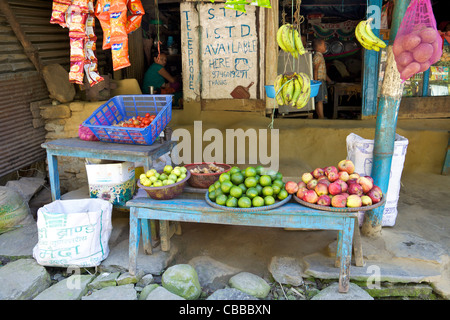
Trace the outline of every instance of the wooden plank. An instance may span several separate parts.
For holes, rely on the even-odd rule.
[[[237,99],[221,99],[217,100],[207,99],[201,99],[201,105],[202,111],[228,111],[251,112],[265,112],[265,104],[264,100]]]
[[[399,109],[398,118],[402,119],[437,118],[446,118],[450,117],[450,105],[448,102],[448,96],[434,96],[430,97],[406,97],[402,98]]]

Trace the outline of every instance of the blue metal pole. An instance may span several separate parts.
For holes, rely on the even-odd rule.
[[[373,117],[376,115],[377,107],[377,101],[379,62],[380,52],[372,50],[364,50],[364,68],[362,88],[362,117]],[[381,21],[381,14],[382,0],[368,0],[368,6],[367,10],[368,18],[373,17],[374,21]],[[377,23],[372,29],[375,35],[379,37],[380,31]],[[378,8],[371,11],[375,14],[371,15],[370,16],[371,8]]]
[[[430,72],[430,68],[423,72],[423,81],[422,96],[424,97],[428,96],[429,78]]]
[[[410,1],[408,0],[396,0],[394,9],[387,56],[386,72],[382,87],[377,113],[373,157],[373,163],[371,175],[376,185],[380,187],[385,196],[388,189],[390,175],[391,163],[394,150],[396,129],[398,112],[401,100],[403,88],[403,83],[397,70],[393,56],[392,50],[392,46],[399,27]],[[365,218],[361,232],[367,236],[377,236],[381,234],[381,228],[384,206],[382,206],[373,210],[366,212]]]

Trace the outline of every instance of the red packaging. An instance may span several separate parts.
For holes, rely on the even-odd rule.
[[[71,0],[54,0],[52,4],[52,15],[50,21],[51,24],[58,24],[63,27],[67,27],[65,19],[65,14],[68,8],[71,4]]]
[[[98,0],[96,5],[95,8],[95,15],[100,22],[103,32],[103,44],[102,46],[103,50],[109,49],[111,48],[110,37],[111,33],[110,22],[110,12],[109,14],[111,4],[111,0]]]
[[[71,62],[80,61],[84,61],[85,59],[85,53],[84,49],[85,39],[83,38],[70,38],[70,60]]]
[[[111,7],[110,11],[113,12],[118,12],[127,11],[127,4],[128,0],[111,0]]]
[[[70,23],[68,20],[69,32],[69,37],[72,38],[78,38],[85,37],[86,33],[86,26],[87,14],[74,11],[73,11],[71,12],[70,13]]]
[[[145,13],[144,9],[140,0],[129,0],[127,5],[128,9],[131,13],[131,16],[128,16],[127,22],[126,25],[126,29],[127,33],[130,33],[136,30],[140,27],[142,19],[142,17]]]
[[[127,21],[127,11],[123,11],[121,12],[111,12],[110,15],[111,37],[111,42],[112,44],[116,43],[120,43],[125,39],[127,39],[126,25]]]
[[[83,84],[84,73],[83,72],[84,61],[75,61],[70,63],[69,80],[71,83],[82,84]]]

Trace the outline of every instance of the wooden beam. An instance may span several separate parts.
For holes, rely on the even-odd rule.
[[[39,55],[38,51],[32,44],[29,40],[18,22],[7,1],[8,0],[0,0],[0,11],[2,11],[16,36],[22,45],[25,53],[35,67],[39,74],[42,74],[42,64]]]

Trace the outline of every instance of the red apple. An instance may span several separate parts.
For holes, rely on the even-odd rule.
[[[341,193],[342,192],[342,188],[340,184],[339,183],[335,181],[328,186],[328,190],[331,195],[336,195]]]
[[[347,207],[353,207],[351,208],[360,207],[362,206],[362,201],[360,196],[355,194],[354,194],[347,196],[346,203]]]
[[[363,192],[364,194],[368,192],[372,189],[373,185],[372,181],[366,177],[364,176],[359,178],[358,177],[357,183],[361,185],[363,190]]]
[[[324,172],[327,177],[331,171],[332,172],[338,173],[338,169],[334,166],[328,166],[324,168]]]
[[[343,192],[347,192],[348,188],[348,187],[347,183],[339,179],[335,181],[339,184],[340,184],[342,191]]]
[[[302,181],[306,184],[314,178],[312,174],[308,172],[309,173],[304,173],[302,176]]]
[[[338,167],[339,171],[346,171],[349,175],[353,173],[355,169],[355,167],[352,161],[350,160],[344,159],[346,160],[342,160],[338,163]]]
[[[304,196],[308,190],[306,187],[300,187],[297,192],[296,195],[299,199],[303,199]]]
[[[315,191],[313,190],[308,190],[305,194],[303,198],[303,200],[309,203],[311,203],[313,204],[317,202],[319,197]]]
[[[313,177],[317,179],[321,176],[325,175],[324,174],[324,170],[321,168],[316,168],[312,173]]]
[[[361,185],[357,183],[353,183],[348,186],[348,192],[350,195],[354,194],[360,196],[363,194],[363,189]]]
[[[339,175],[339,179],[340,179],[345,182],[347,182],[349,180],[349,176],[348,172],[344,171],[339,171],[338,174]]]
[[[362,206],[368,206],[372,205],[372,200],[369,196],[365,195],[363,195],[361,196]]]
[[[285,187],[286,191],[290,194],[294,194],[295,193],[298,191],[298,184],[296,182],[292,181],[288,181],[287,183],[286,181]]]
[[[371,198],[373,204],[375,204],[381,201],[382,195],[382,194],[378,189],[374,188],[373,188],[366,194]]]
[[[370,176],[363,176],[368,179],[372,182],[373,185],[374,181],[373,178]]]
[[[323,175],[324,176],[320,176],[319,178],[317,178],[318,181],[327,180],[328,180],[327,176]]]
[[[302,181],[298,182],[297,186],[298,184],[298,188],[305,187],[306,189],[306,183]]]
[[[373,189],[377,190],[381,195],[382,193],[382,192],[381,188],[375,185],[374,184]]]
[[[316,193],[317,193],[319,197],[322,195],[327,195],[328,193],[328,186],[323,183],[318,183],[314,189]]]
[[[317,204],[325,206],[330,206],[331,204],[331,198],[327,195],[323,195],[319,196],[319,197],[317,201]]]
[[[311,179],[307,184],[307,188],[311,190],[315,190],[314,189],[318,183],[318,180],[316,179]]]
[[[339,195],[342,195],[347,198],[349,195],[347,192],[344,192]]]
[[[340,194],[333,196],[331,200],[331,206],[336,207],[346,207],[346,197]]]
[[[332,183],[325,177],[325,179],[318,179],[318,184],[326,184],[324,185],[328,186]]]
[[[329,181],[332,182],[336,181],[337,179],[338,181],[339,175],[337,172],[332,171],[330,172],[329,172],[327,176]]]
[[[349,180],[354,179],[358,180],[357,179],[361,176],[357,173],[355,172],[349,175]]]

